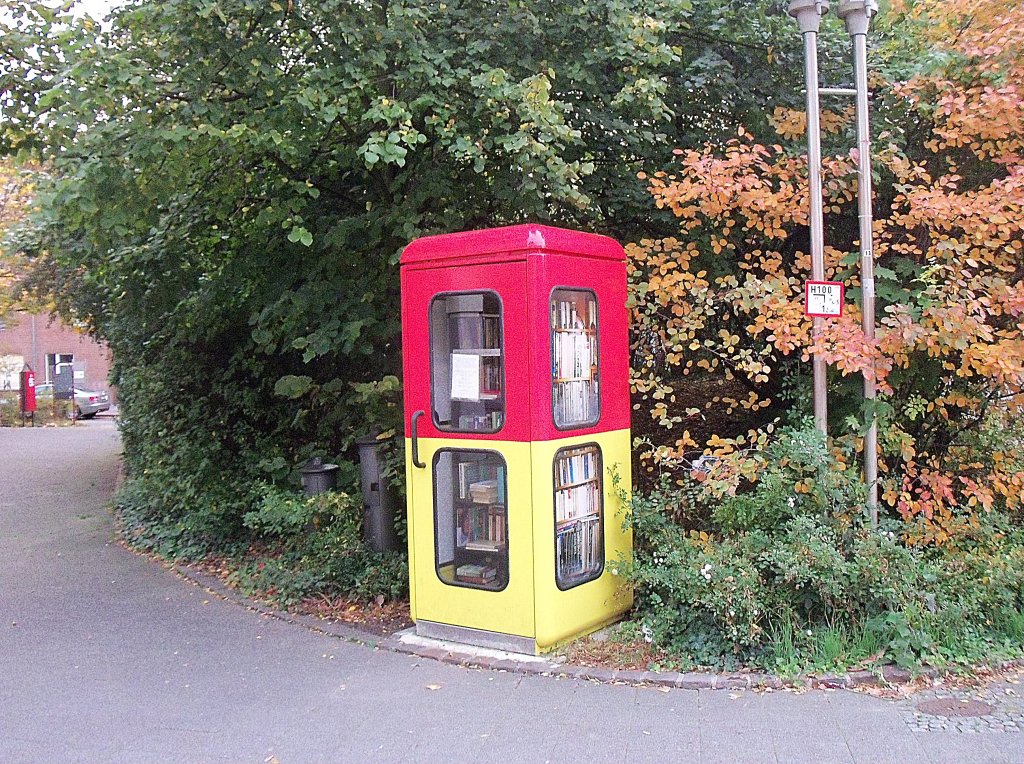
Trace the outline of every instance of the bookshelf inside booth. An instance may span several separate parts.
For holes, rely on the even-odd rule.
[[[507,587],[509,579],[507,488],[507,470],[504,458],[498,452],[470,449],[443,449],[435,455],[433,467],[434,476],[435,554],[437,576],[446,584],[499,591]]]
[[[501,299],[493,292],[440,294],[432,299],[430,311],[431,377],[432,412],[435,425],[440,429],[455,432],[497,432],[503,427],[505,414],[502,315]]]
[[[603,478],[601,449],[596,443],[559,449],[554,458],[555,574],[556,583],[559,589],[566,590],[595,579],[601,575],[604,565],[603,510]]]
[[[598,306],[594,291],[582,289],[554,288],[551,294],[552,402],[554,426],[559,429],[569,429],[595,425],[600,418],[598,331]]]

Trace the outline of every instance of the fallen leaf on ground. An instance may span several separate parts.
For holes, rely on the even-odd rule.
[[[439,684],[428,684],[427,683],[426,688],[430,690],[436,690],[441,689],[441,685]]]

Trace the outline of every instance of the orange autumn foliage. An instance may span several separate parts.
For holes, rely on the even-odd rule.
[[[876,75],[875,209],[874,238],[879,300],[877,337],[869,342],[861,328],[856,217],[856,166],[850,109],[824,116],[833,151],[823,159],[827,279],[845,281],[849,293],[842,318],[827,320],[824,332],[815,339],[803,305],[803,285],[811,275],[806,235],[808,205],[802,115],[779,107],[771,120],[782,145],[759,141],[745,131],[724,144],[678,151],[676,168],[647,178],[655,204],[678,217],[679,237],[639,243],[628,248],[634,303],[634,390],[667,436],[652,439],[645,458],[650,469],[691,459],[697,450],[690,430],[713,407],[729,416],[744,414],[735,430],[770,421],[786,409],[779,399],[802,362],[817,354],[834,368],[832,395],[848,413],[858,411],[860,376],[875,377],[885,400],[882,436],[882,498],[907,524],[907,538],[916,543],[947,544],[971,530],[979,512],[1021,509],[1024,468],[1019,446],[981,437],[1024,415],[1024,95],[1024,7],[982,0],[926,1],[893,10],[929,50],[948,53],[948,66],[901,81],[885,82]],[[712,405],[672,407],[693,377],[722,379],[747,392],[723,397]],[[736,444],[724,431],[706,444],[704,454],[720,457]],[[915,143],[901,127],[907,120],[927,124],[926,135]]]

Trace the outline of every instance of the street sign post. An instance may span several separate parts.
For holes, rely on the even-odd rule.
[[[798,22],[804,42],[804,56],[806,91],[808,188],[809,192],[809,223],[811,258],[811,275],[814,280],[824,280],[824,247],[820,120],[818,84],[817,39],[821,18],[829,9],[829,0],[790,0],[788,11]],[[822,355],[814,354],[812,358],[814,416],[816,428],[827,437],[827,365]],[[813,323],[813,334],[816,339],[823,330],[823,320],[815,316]]]
[[[805,315],[817,318],[838,317],[842,316],[845,291],[843,282],[821,281],[810,280],[805,283]]]

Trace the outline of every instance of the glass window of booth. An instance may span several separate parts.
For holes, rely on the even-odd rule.
[[[507,471],[505,461],[499,453],[481,450],[443,449],[436,453],[433,463],[434,478],[435,558],[437,574],[441,581],[448,584],[499,591],[507,586],[509,579],[507,491]]]
[[[556,583],[559,589],[565,590],[597,578],[602,574],[604,564],[603,511],[603,474],[601,449],[595,444],[558,449],[554,458],[554,520],[556,563],[555,567]]]
[[[455,432],[497,432],[504,424],[505,410],[503,352],[502,308],[500,298],[493,292],[440,294],[432,300],[430,310],[431,376],[431,395],[434,424],[440,429]]]
[[[569,429],[595,425],[600,419],[598,344],[598,315],[596,294],[590,290],[558,288],[551,293],[552,400],[554,425],[559,429]]]

